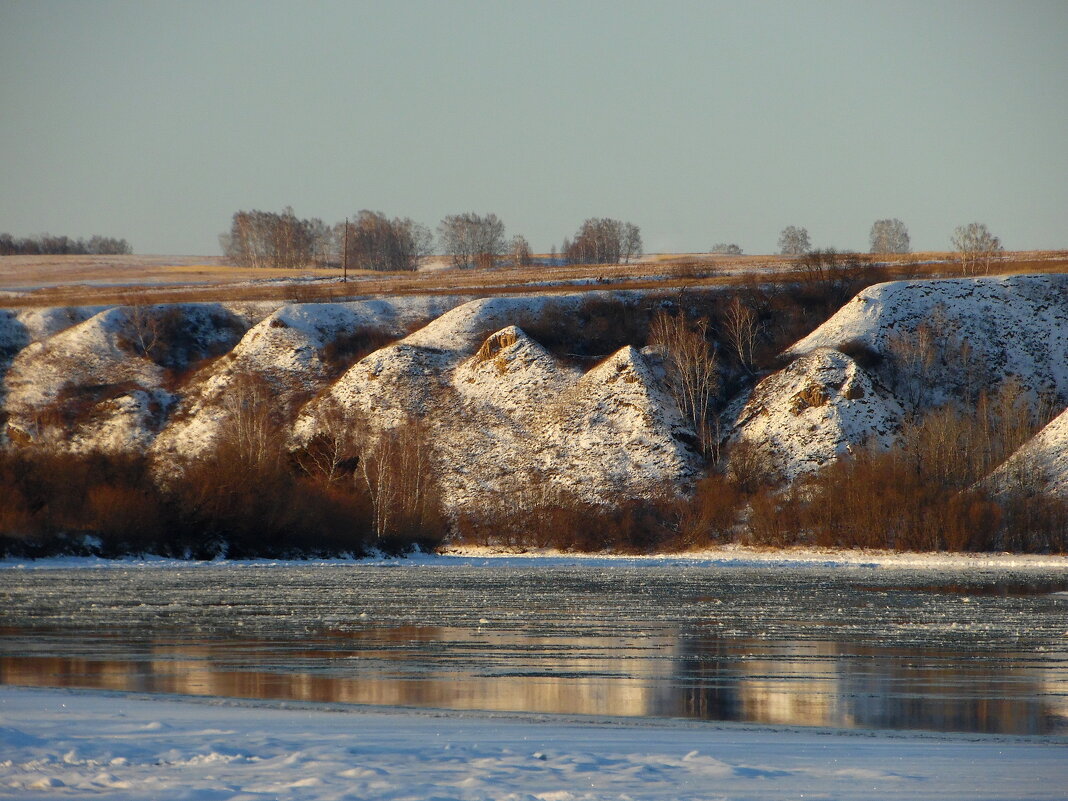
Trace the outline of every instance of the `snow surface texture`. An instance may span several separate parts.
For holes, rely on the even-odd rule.
[[[519,510],[550,493],[567,491],[594,503],[652,493],[664,485],[683,486],[695,476],[697,459],[685,443],[694,436],[654,372],[653,357],[627,346],[586,373],[560,363],[516,325],[545,311],[547,305],[570,310],[587,296],[567,295],[478,300],[460,306],[400,342],[369,355],[340,378],[321,402],[309,404],[295,428],[298,441],[315,434],[323,403],[334,403],[381,428],[391,428],[416,418],[429,428],[436,447],[436,464],[446,506],[454,515],[466,512],[483,515],[500,505]]]
[[[640,722],[470,714],[452,715],[401,710],[367,711],[139,698],[110,694],[0,688],[0,797],[46,799],[307,799],[507,799],[511,801],[592,801],[596,799],[758,799],[779,798],[890,799],[1063,800],[1068,771],[1063,744],[1052,740],[842,732],[696,724],[675,721]]]
[[[235,391],[235,380],[252,377],[265,383],[283,415],[288,416],[301,403],[323,388],[333,376],[323,356],[323,347],[356,329],[374,329],[393,336],[403,336],[410,325],[436,317],[461,301],[450,296],[420,296],[411,298],[383,299],[338,303],[284,305],[252,327],[228,354],[197,376],[186,390],[174,422],[164,430],[153,447],[157,455],[195,456],[210,446],[229,419],[225,399]]]
[[[977,384],[980,388],[1014,375],[1029,391],[1057,397],[1062,404],[1068,402],[1068,275],[1042,275],[900,281],[875,285],[862,291],[820,327],[786,351],[788,355],[801,355],[819,348],[839,348],[850,343],[864,345],[905,374],[896,380],[900,400],[935,406],[959,397],[961,392]]]
[[[787,480],[813,472],[831,460],[868,442],[889,448],[906,413],[925,410],[988,390],[1013,377],[1037,408],[1041,398],[1059,408],[1068,402],[1068,275],[1019,276],[901,281],[875,285],[862,291],[815,331],[788,349],[784,355],[796,359],[785,369],[765,379],[753,391],[743,409],[735,409],[733,437],[764,448]]]
[[[852,358],[835,350],[819,348],[794,361],[784,369],[766,378],[753,390],[736,423],[739,439],[763,450],[776,473],[793,478],[814,471],[865,443],[888,449],[904,416],[904,409],[894,396],[856,364]]]
[[[1068,502],[1068,409],[1053,420],[995,471],[990,478],[991,484],[996,488],[1036,486]]]

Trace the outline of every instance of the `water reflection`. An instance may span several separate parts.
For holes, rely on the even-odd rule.
[[[1065,700],[1068,653],[1047,654],[1043,662],[1062,665],[1061,670],[1029,666],[1026,654],[879,648],[849,642],[744,640],[667,628],[631,638],[534,636],[451,627],[402,627],[320,633],[306,641],[282,642],[250,640],[190,645],[166,638],[125,643],[126,658],[99,656],[100,642],[91,644],[92,658],[16,654],[0,657],[0,683],[336,703],[625,716],[672,716],[769,724],[877,728],[903,728],[1024,734],[1067,733]]]
[[[1068,734],[1068,638],[1064,634],[1068,600],[1044,574],[952,576],[953,582],[938,581],[937,573],[870,570],[684,567],[528,567],[220,566],[158,569],[0,571],[0,682],[306,701],[601,715],[672,716],[778,724]]]

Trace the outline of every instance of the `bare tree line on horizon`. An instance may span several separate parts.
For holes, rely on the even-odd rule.
[[[415,271],[423,260],[432,255],[435,244],[453,267],[493,267],[505,263],[528,267],[535,260],[529,242],[520,234],[507,240],[503,221],[493,213],[482,215],[472,212],[447,215],[439,224],[436,238],[427,227],[408,218],[389,218],[381,212],[365,210],[330,227],[318,218],[300,219],[289,206],[280,213],[253,210],[234,213],[229,231],[219,236],[224,256],[235,265],[256,268],[270,267],[291,268],[312,265],[379,271]],[[643,255],[640,228],[633,223],[607,218],[588,218],[572,238],[565,238],[559,259],[564,263],[627,263]]]
[[[6,232],[0,234],[0,256],[9,255],[127,255],[132,254],[132,248],[126,239],[94,235],[88,239],[43,233],[36,236],[18,237]]]
[[[293,268],[308,266],[325,266],[385,272],[414,271],[437,250],[454,267],[530,266],[535,260],[529,242],[521,234],[508,239],[503,221],[495,214],[460,213],[447,215],[438,225],[436,235],[427,227],[407,217],[390,218],[378,211],[362,210],[353,217],[330,226],[317,218],[301,219],[288,206],[280,213],[253,210],[234,213],[229,231],[219,237],[226,259],[239,266]],[[559,249],[553,246],[548,264],[626,264],[644,255],[640,228],[634,223],[604,217],[586,219],[572,237],[565,237]],[[956,228],[950,241],[965,274],[986,273],[1003,252],[1000,240],[983,223],[973,223]],[[908,227],[898,218],[876,219],[869,232],[870,254],[907,254],[912,251]],[[831,248],[814,249],[806,227],[791,225],[783,229],[778,240],[779,254],[803,260],[817,253],[851,254]],[[742,248],[734,243],[718,243],[709,252],[721,255],[742,255]]]

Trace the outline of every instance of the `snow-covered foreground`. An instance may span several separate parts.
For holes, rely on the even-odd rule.
[[[860,799],[1063,799],[1068,785],[1068,751],[1063,740],[968,737],[781,729],[685,723],[460,715],[394,709],[379,711],[279,707],[4,687],[0,689],[0,797],[32,798],[195,799],[528,799],[568,801],[583,799],[754,799],[809,798]]]

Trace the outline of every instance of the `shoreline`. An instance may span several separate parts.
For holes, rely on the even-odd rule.
[[[399,556],[373,555],[365,557],[219,559],[203,561],[155,556],[124,556],[112,559],[98,556],[52,556],[33,559],[12,557],[0,559],[0,569],[122,568],[139,567],[169,568],[200,566],[369,566],[405,566],[528,567],[617,566],[637,567],[812,568],[988,570],[1033,570],[1068,571],[1068,554],[1043,554],[935,552],[902,552],[868,549],[840,549],[805,547],[772,549],[730,544],[692,551],[646,554],[600,553],[577,553],[546,549],[488,546],[453,546],[436,553],[415,553]]]

